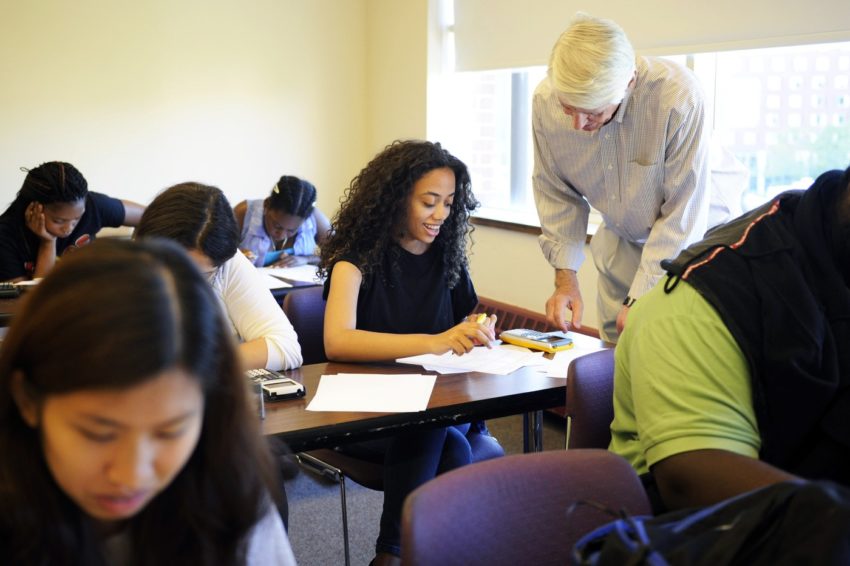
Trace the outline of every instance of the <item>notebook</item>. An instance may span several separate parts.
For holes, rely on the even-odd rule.
[[[283,250],[279,250],[267,252],[264,258],[264,267],[268,266],[278,261],[283,254],[292,255],[293,250],[291,248]]]

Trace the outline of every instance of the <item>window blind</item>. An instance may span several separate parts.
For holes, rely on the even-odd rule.
[[[638,53],[646,55],[669,55],[850,40],[850,0],[816,0],[809,2],[794,0],[715,0],[698,2],[694,0],[597,0],[592,3],[563,0],[454,0],[456,67],[458,71],[512,68],[546,64],[553,45],[576,11],[584,11],[592,15],[612,19],[623,27]]]

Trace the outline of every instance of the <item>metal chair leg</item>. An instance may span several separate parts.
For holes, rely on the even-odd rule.
[[[300,453],[296,455],[301,464],[317,473],[338,483],[340,488],[341,510],[345,561],[345,566],[350,566],[350,558],[349,539],[347,519],[347,508],[345,482],[345,476],[341,470],[324,462],[308,454]]]
[[[524,452],[539,452],[543,450],[542,433],[542,410],[532,411],[523,414],[523,438]]]

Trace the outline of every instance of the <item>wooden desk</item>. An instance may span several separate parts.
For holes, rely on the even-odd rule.
[[[566,380],[548,377],[529,368],[523,368],[509,375],[497,375],[472,372],[449,375],[438,375],[427,410],[416,413],[359,413],[306,411],[305,407],[314,396],[321,374],[350,373],[422,373],[420,366],[396,364],[358,364],[334,362],[308,365],[284,373],[306,385],[307,395],[302,399],[265,403],[266,416],[262,424],[263,434],[276,436],[288,443],[291,449],[297,452],[323,447],[330,447],[366,439],[392,435],[410,427],[438,427],[522,413],[526,415],[525,451],[539,451],[542,447],[541,409],[563,405],[565,401]]]
[[[6,327],[10,325],[13,316],[18,310],[21,297],[0,300],[0,327]],[[320,283],[313,283],[300,281],[281,279],[292,285],[291,287],[269,290],[277,302],[281,304],[287,293],[321,285]]]

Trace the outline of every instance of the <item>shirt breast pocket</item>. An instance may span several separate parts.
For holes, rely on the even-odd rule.
[[[664,176],[663,163],[656,161],[646,160],[648,161],[634,160],[628,163],[625,182],[628,191],[634,195],[646,195],[654,193],[660,193],[660,189],[663,184]]]

